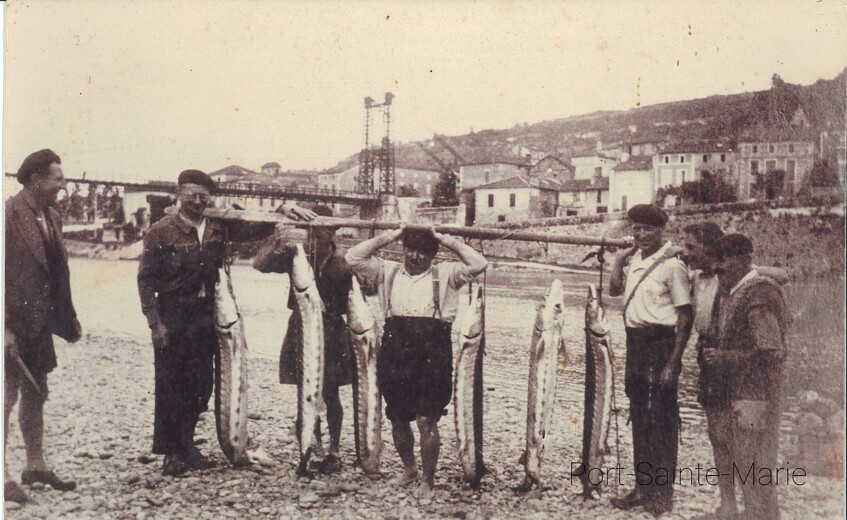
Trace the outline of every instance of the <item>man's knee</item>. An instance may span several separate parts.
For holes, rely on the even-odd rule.
[[[438,418],[435,418],[423,416],[417,416],[417,424],[420,432],[422,436],[426,435],[431,436],[437,436],[439,432],[438,431]]]

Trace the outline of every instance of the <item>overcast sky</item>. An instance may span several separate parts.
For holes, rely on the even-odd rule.
[[[28,153],[49,146],[62,156],[67,176],[75,177],[87,170],[89,178],[174,178],[182,169],[192,167],[212,171],[233,163],[257,170],[264,162],[277,161],[285,168],[325,168],[362,147],[363,97],[379,99],[389,90],[395,94],[393,136],[402,141],[424,139],[436,132],[448,135],[575,115],[601,109],[625,109],[668,101],[766,89],[774,72],[793,83],[807,84],[837,75],[847,65],[847,37],[844,0],[693,2],[548,2],[427,2],[247,1],[209,2],[96,1],[28,2],[12,0],[7,7],[4,154],[4,170],[14,172]]]

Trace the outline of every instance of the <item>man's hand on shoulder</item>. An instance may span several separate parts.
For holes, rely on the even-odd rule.
[[[285,205],[279,209],[289,219],[301,221],[310,221],[318,217],[318,214],[311,210],[294,205],[289,206]]]

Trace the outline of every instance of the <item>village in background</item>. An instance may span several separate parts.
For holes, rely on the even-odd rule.
[[[501,227],[542,227],[620,220],[628,208],[640,203],[655,203],[674,212],[702,213],[714,205],[741,204],[737,209],[822,207],[842,214],[845,172],[845,74],[807,86],[793,85],[774,74],[770,90],[668,103],[622,111],[600,112],[500,130],[485,130],[458,136],[434,135],[430,140],[396,144],[390,137],[393,94],[387,93],[382,104],[366,97],[363,150],[322,171],[288,170],[273,160],[255,169],[233,163],[209,174],[219,183],[218,207],[272,211],[291,199],[305,206],[316,203],[330,204],[336,216],[450,225]],[[69,187],[58,208],[65,218],[65,237],[114,248],[136,243],[129,256],[141,254],[139,240],[175,201],[175,182],[150,181],[130,172],[116,172],[112,179],[86,178],[86,172],[65,171]],[[511,244],[508,250],[495,252],[506,258],[528,259],[527,252]],[[21,189],[12,172],[5,175],[6,199]],[[573,265],[578,260],[557,258],[554,263]]]

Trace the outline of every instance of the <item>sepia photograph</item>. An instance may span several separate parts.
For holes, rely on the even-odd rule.
[[[754,520],[845,517],[845,195],[847,167],[847,0],[714,1],[304,0],[10,0],[3,3],[2,123],[4,416],[4,519],[497,519],[530,518]]]

